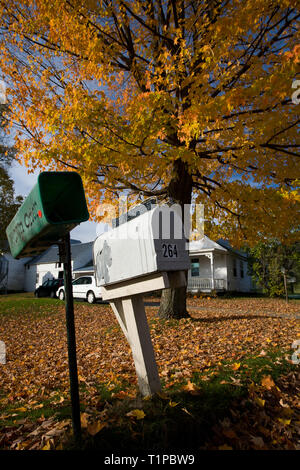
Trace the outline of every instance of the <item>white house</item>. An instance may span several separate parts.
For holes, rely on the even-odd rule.
[[[25,263],[32,258],[25,258],[18,260],[13,258],[10,253],[6,252],[0,258],[0,291],[23,291],[25,282]]]
[[[188,273],[188,291],[193,292],[229,291],[250,292],[252,288],[251,279],[247,272],[247,258],[246,254],[231,247],[228,242],[221,240],[214,242],[205,236],[200,240],[190,242],[190,248],[191,268]],[[63,278],[63,267],[59,261],[58,246],[54,245],[43,253],[35,257],[16,260],[9,254],[5,253],[0,259],[0,289],[4,287],[7,291],[23,291],[32,292],[48,278]],[[92,254],[93,242],[83,243],[71,239],[71,253],[73,277],[77,278],[83,275],[94,273]]]
[[[25,263],[25,270],[24,277],[25,275],[24,290],[28,292],[33,291],[46,280],[54,278],[63,278],[63,265],[59,260],[58,247],[57,245],[53,245],[43,253],[33,258]],[[77,268],[81,268],[87,264],[92,265],[92,250],[93,242],[83,243],[72,239],[71,244],[71,263],[73,274]]]
[[[209,292],[214,291],[219,292],[224,291],[247,292],[253,291],[253,286],[251,278],[248,273],[248,262],[246,253],[232,248],[228,242],[224,240],[219,240],[215,242],[204,236],[201,240],[190,242],[189,249],[189,253],[191,261],[191,268],[188,272],[188,292]],[[94,268],[91,261],[90,265],[88,264],[81,268],[73,269],[73,274],[75,278],[87,274],[94,274]]]
[[[195,292],[226,291],[249,292],[253,290],[251,278],[248,273],[248,263],[246,253],[233,249],[227,241],[221,239],[215,242],[205,236],[200,240],[190,242],[189,251],[191,262],[191,268],[188,273],[188,291]]]
[[[53,245],[43,253],[34,257],[18,259],[14,259],[7,251],[0,258],[0,291],[23,291],[32,292],[48,278],[63,278],[63,267],[59,260],[58,249],[58,245]],[[92,265],[92,248],[93,242],[83,243],[77,240],[71,240],[72,265],[72,269],[75,270],[87,264]]]

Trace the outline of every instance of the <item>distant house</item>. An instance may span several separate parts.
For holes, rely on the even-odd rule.
[[[15,259],[6,251],[0,258],[0,291],[25,291],[30,292],[34,291],[36,287],[42,284],[45,280],[55,278],[63,278],[63,267],[59,260],[58,249],[58,245],[53,245],[43,253],[34,257]],[[92,248],[93,242],[83,243],[77,240],[71,240],[72,265],[73,275],[77,268],[82,268],[83,266],[92,264]]]
[[[205,236],[200,240],[190,242],[190,248],[191,268],[188,273],[188,291],[193,292],[229,291],[250,292],[253,288],[251,279],[247,272],[248,268],[247,255],[240,251],[233,249],[228,242],[221,240],[214,242]],[[0,256],[0,289],[1,287],[1,273],[7,272],[3,279],[2,285],[6,284],[6,290],[22,290],[32,292],[48,278],[63,278],[63,267],[59,260],[57,245],[53,245],[43,253],[35,257],[16,260],[8,253],[4,254],[1,261]],[[73,277],[77,278],[83,275],[94,273],[92,250],[93,242],[85,243],[75,240],[71,240],[71,252]]]
[[[25,258],[18,260],[13,258],[10,253],[6,252],[0,257],[0,292],[13,291],[23,291],[25,283],[25,263],[32,258]]]
[[[34,291],[36,287],[42,284],[45,280],[55,278],[63,278],[63,265],[59,260],[58,247],[57,245],[53,245],[43,253],[33,258],[25,263],[25,274],[24,290],[28,292]],[[71,243],[71,262],[73,273],[79,268],[82,268],[83,266],[92,264],[92,250],[93,242],[81,243],[80,241],[72,240]]]
[[[229,291],[242,292],[250,292],[253,288],[251,278],[248,274],[248,262],[246,253],[232,248],[228,242],[221,239],[215,242],[205,236],[200,240],[190,242],[189,252],[191,260],[191,268],[188,273],[188,291],[193,292]]]
[[[24,291],[24,267],[25,263],[31,259],[30,257],[19,260],[13,258],[9,250],[9,245],[7,240],[1,240],[0,243],[1,254],[0,257],[0,292],[15,291]]]
[[[189,253],[191,261],[191,268],[188,272],[188,292],[196,292],[229,291],[240,292],[249,292],[254,290],[251,278],[248,274],[248,265],[247,254],[232,248],[228,242],[224,240],[219,240],[216,243],[205,236],[200,240],[190,242]],[[73,270],[73,274],[76,278],[82,275],[94,273],[94,268],[91,262],[92,265]]]

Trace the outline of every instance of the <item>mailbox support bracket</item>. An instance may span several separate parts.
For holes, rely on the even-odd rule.
[[[155,290],[159,290],[172,287],[178,287],[186,285],[186,273],[183,271],[176,271],[172,272],[163,272],[151,274],[140,279],[132,279],[109,286],[102,287],[102,296],[103,300],[109,300],[111,306],[123,332],[130,345],[137,375],[139,388],[142,395],[147,396],[152,395],[161,391],[161,386],[153,348],[148,324],[145,312],[144,303],[142,294]]]
[[[153,273],[142,277],[124,281],[122,282],[104,286],[101,287],[103,300],[109,300],[118,298],[129,297],[133,295],[142,294],[153,291],[178,287],[186,285],[186,275],[185,271],[171,271],[169,272],[163,272]]]

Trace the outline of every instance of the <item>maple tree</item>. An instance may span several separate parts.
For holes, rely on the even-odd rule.
[[[253,279],[259,286],[263,292],[271,296],[282,296],[285,292],[283,275],[282,270],[284,268],[289,279],[294,277],[295,283],[299,282],[300,266],[300,249],[299,242],[289,246],[282,245],[275,240],[271,240],[267,243],[260,242],[249,250],[249,269]],[[293,283],[290,283],[289,287],[293,294]]]
[[[82,175],[93,215],[101,202],[113,202],[126,189],[133,200],[152,195],[184,205],[192,201],[205,204],[206,232],[209,236],[227,238],[235,245],[254,243],[258,238],[267,239],[271,234],[280,240],[295,241],[297,234],[290,226],[299,227],[299,197],[297,193],[297,179],[299,106],[292,101],[293,86],[300,60],[299,29],[299,5],[297,0],[203,0],[199,1],[153,0],[66,0],[8,0],[0,2],[1,26],[0,66],[8,85],[8,93],[18,130],[16,145],[25,162],[31,169],[46,168],[76,170]],[[183,315],[186,311],[184,291],[166,292],[162,313]]]

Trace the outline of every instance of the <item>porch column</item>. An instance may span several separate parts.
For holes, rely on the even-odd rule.
[[[211,253],[210,260],[211,266],[211,270],[212,286],[212,290],[214,290],[214,263],[214,255],[212,251]]]

